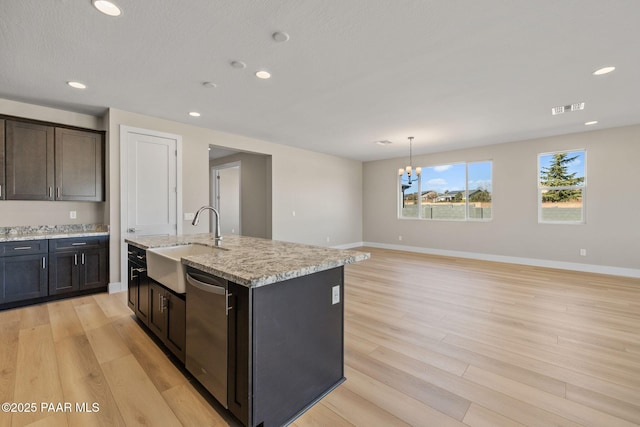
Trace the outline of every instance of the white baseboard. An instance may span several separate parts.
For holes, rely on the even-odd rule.
[[[636,278],[640,278],[640,269],[636,269],[601,265],[588,264],[529,258],[507,256],[481,253],[447,250],[410,246],[369,242],[362,242],[363,246],[412,252],[472,259],[533,266],[576,271],[620,276]]]
[[[331,246],[331,248],[338,249],[350,249],[363,246],[366,244],[363,242],[354,242],[356,243],[342,244],[344,245]]]
[[[127,289],[127,284],[119,282],[112,282],[114,283],[109,283],[108,288],[108,292],[109,294],[126,291]]]

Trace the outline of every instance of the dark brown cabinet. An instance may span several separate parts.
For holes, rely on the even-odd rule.
[[[6,170],[6,200],[54,200],[54,127],[10,120],[6,120],[5,142]]]
[[[50,262],[49,275],[49,294],[53,295],[68,292],[81,291],[98,287],[108,286],[108,275],[106,237],[88,237],[86,238],[79,238],[51,240],[49,244],[49,258]]]
[[[128,306],[135,314],[165,345],[180,361],[184,362],[185,358],[186,328],[186,304],[184,296],[174,293],[147,276],[146,251],[129,244],[128,251]]]
[[[46,239],[37,241],[0,243],[0,304],[10,303],[22,300],[47,296],[47,272],[48,260]]]
[[[104,201],[104,155],[105,145],[103,132],[73,129],[17,120],[2,120],[4,125],[0,147],[0,162],[5,170],[2,176],[6,183],[1,181],[2,189],[0,197],[10,200],[52,200],[75,201]]]
[[[149,296],[150,306],[148,327],[156,334],[178,359],[184,362],[185,358],[186,326],[186,306],[184,298],[170,291],[160,284],[150,279],[149,292]]]
[[[55,200],[76,201],[104,201],[104,141],[101,133],[82,131],[63,128],[55,128]]]
[[[149,279],[147,275],[146,252],[143,250],[129,245],[128,254],[128,305],[130,308],[143,323],[148,324],[149,316]]]

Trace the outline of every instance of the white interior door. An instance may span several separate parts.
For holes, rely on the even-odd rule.
[[[177,140],[134,132],[128,132],[128,143],[127,222],[126,229],[127,233],[138,235],[175,235],[177,231]]]
[[[240,182],[240,173],[241,169],[240,165],[236,163],[218,166],[214,171],[215,187],[215,206],[218,210],[220,214],[221,234],[241,234],[241,225]]]
[[[123,126],[121,126],[120,138],[121,162],[121,231],[122,239],[121,262],[122,282],[126,280],[127,249],[124,240],[129,237],[157,235],[174,235],[182,232],[179,219],[182,215],[181,184],[181,136]]]

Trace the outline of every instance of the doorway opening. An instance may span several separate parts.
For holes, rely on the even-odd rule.
[[[271,156],[259,153],[236,150],[210,144],[209,149],[210,181],[210,204],[218,209],[220,213],[220,223],[222,234],[236,234],[270,239],[272,235],[272,219]],[[210,231],[213,231],[213,221],[210,221]]]

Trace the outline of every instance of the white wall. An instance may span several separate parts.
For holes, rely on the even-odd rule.
[[[91,202],[34,201],[12,201],[2,200],[0,204],[0,226],[53,225],[76,224],[105,224],[105,203]],[[0,98],[0,114],[24,118],[97,130],[104,130],[102,119],[93,116],[8,100]],[[77,219],[69,219],[69,211],[77,211]]]
[[[493,160],[493,220],[489,222],[457,222],[397,219],[397,170],[405,165],[407,158],[368,162],[363,165],[364,183],[364,240],[380,246],[400,246],[425,252],[455,254],[480,258],[519,262],[628,275],[640,275],[640,229],[638,222],[640,203],[636,188],[640,179],[638,164],[640,157],[640,126],[632,126],[481,147],[414,157],[414,166],[425,166],[467,161]],[[539,224],[537,214],[537,155],[541,153],[586,148],[587,156],[586,225]],[[580,248],[586,248],[588,256],[579,256]]]
[[[183,212],[194,212],[201,206],[209,203],[209,167],[208,150],[209,144],[241,150],[271,155],[272,191],[272,239],[320,245],[347,245],[362,241],[362,162],[355,161],[194,126],[115,109],[110,109],[105,119],[108,123],[108,157],[110,177],[109,194],[109,215],[111,230],[111,282],[118,282],[120,275],[120,243],[116,237],[120,235],[120,167],[119,126],[124,125],[181,135],[183,143]],[[197,227],[191,226],[190,221],[184,221],[183,234],[208,232],[208,221],[201,221]]]

